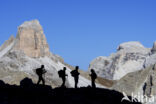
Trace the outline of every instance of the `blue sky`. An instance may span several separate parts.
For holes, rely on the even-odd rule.
[[[91,61],[98,56],[109,56],[111,53],[116,51],[117,46],[121,43],[129,41],[140,41],[144,46],[148,47],[152,47],[153,42],[156,40],[156,0],[0,0],[0,44],[1,44],[10,37],[11,33],[16,37],[17,27],[25,21],[29,20],[38,19],[43,27],[51,51],[56,54],[62,56],[67,63],[73,65],[79,65],[81,69],[87,69]]]

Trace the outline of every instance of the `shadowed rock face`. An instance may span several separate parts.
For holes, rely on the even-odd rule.
[[[144,97],[144,102],[146,98],[149,99],[153,96],[154,97],[156,97],[156,65],[152,65],[152,66],[145,68],[147,69],[137,71],[135,72],[130,73],[125,76],[115,83],[112,88],[117,91],[126,93],[128,95],[132,95],[132,92],[134,95],[138,95],[138,94],[140,95],[136,97],[145,96],[147,97]],[[148,100],[146,104],[151,104],[149,101]],[[152,104],[154,104],[156,103],[156,101],[151,100],[154,102]]]
[[[151,50],[151,53],[154,54],[156,53],[156,42],[154,42],[153,47]]]
[[[47,42],[45,36],[43,32],[43,30],[38,20],[31,20],[33,21],[28,21],[23,23],[23,24],[18,27],[18,31],[16,39],[16,43],[14,49],[17,50],[22,50],[27,56],[32,57],[36,57],[34,58],[48,56],[50,55],[48,43]]]

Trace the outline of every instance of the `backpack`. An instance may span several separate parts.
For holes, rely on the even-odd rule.
[[[59,77],[62,78],[63,76],[63,70],[59,70],[58,73]]]
[[[36,70],[36,74],[39,75],[43,74],[42,73],[40,68],[37,68]]]
[[[97,78],[97,74],[95,72],[93,75],[94,80],[95,79]]]
[[[74,70],[70,72],[72,77],[75,77],[79,75],[80,73],[75,70]]]
[[[38,68],[37,67],[36,72],[37,75],[41,75],[47,72],[46,71],[45,69]]]
[[[75,74],[74,70],[70,72],[72,77],[76,76],[75,75]]]

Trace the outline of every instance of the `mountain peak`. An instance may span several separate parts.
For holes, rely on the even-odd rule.
[[[118,50],[123,49],[136,48],[136,47],[139,48],[144,48],[144,47],[140,42],[136,41],[129,41],[131,42],[126,42],[119,45]]]
[[[26,21],[18,27],[20,28],[18,29],[33,29],[37,31],[42,31],[42,26],[41,26],[39,21],[36,19],[35,20],[27,21]]]
[[[146,54],[149,53],[150,50],[149,49],[144,47],[140,42],[136,41],[129,41],[131,42],[126,42],[119,45],[117,49],[117,51],[121,51],[128,52],[128,53],[130,52],[134,52],[137,53],[135,52],[140,53]]]
[[[16,50],[22,50],[27,56],[32,57],[40,57],[49,56],[50,53],[48,43],[47,44],[46,38],[43,32],[42,26],[40,24],[38,20],[30,20],[32,21],[27,21],[23,23],[23,24],[19,26],[17,35],[16,39],[16,41],[17,39],[16,44],[14,48]]]

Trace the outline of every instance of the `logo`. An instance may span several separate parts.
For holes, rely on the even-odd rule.
[[[123,100],[127,100],[127,101],[131,102],[131,101],[125,93],[126,92],[123,92],[123,96],[124,96],[121,101],[122,103]]]
[[[131,102],[138,102],[147,103],[151,103],[155,102],[155,96],[151,95],[149,96],[151,97],[149,97],[145,95],[141,95],[143,94],[139,93],[135,95],[132,93],[131,96],[131,100],[125,92],[123,92],[123,96],[124,96],[121,101],[122,102],[125,100]]]

